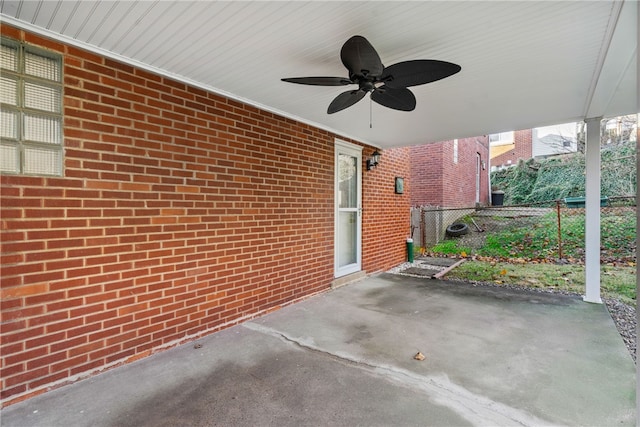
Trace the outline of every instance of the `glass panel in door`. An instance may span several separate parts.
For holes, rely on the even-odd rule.
[[[337,255],[338,267],[343,267],[357,262],[357,250],[356,246],[357,232],[357,217],[358,213],[357,196],[357,158],[349,155],[339,154],[338,161],[339,170],[338,183],[338,240],[337,245],[338,251]]]

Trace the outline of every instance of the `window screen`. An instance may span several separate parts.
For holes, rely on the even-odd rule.
[[[59,55],[11,40],[2,38],[0,64],[2,71],[0,78],[0,102],[2,103],[0,111],[0,172],[7,173],[34,175],[61,175],[63,162],[62,111],[62,61]]]

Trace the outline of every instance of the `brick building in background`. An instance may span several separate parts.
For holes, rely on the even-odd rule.
[[[491,151],[491,171],[516,165],[519,160],[528,160],[532,158],[539,158],[569,153],[577,151],[576,122],[555,125],[490,135]]]
[[[488,136],[480,136],[419,145],[410,147],[411,165],[411,205],[415,206],[466,207],[489,204],[489,172],[488,168],[489,152]]]
[[[24,140],[3,124],[3,154],[21,155],[4,163],[1,179],[2,254],[2,400],[6,404],[207,334],[329,289],[337,275],[334,260],[336,217],[336,141],[340,136],[78,48],[2,24],[7,49],[31,53],[48,68],[59,66],[59,73],[24,75],[25,88],[46,93],[46,97],[3,93],[4,110],[46,129]],[[378,272],[405,260],[405,240],[409,233],[410,179],[406,181],[404,194],[394,194],[394,177],[410,176],[410,149],[386,150],[376,170],[359,172],[375,148],[348,140],[363,157],[355,171],[361,176],[362,210],[356,215],[362,220],[360,272]],[[3,47],[3,91],[21,78],[19,69]],[[29,103],[35,99],[50,99],[50,104]],[[12,106],[24,98],[27,105]]]
[[[490,136],[496,139],[491,141],[491,169],[497,169],[517,164],[519,159],[529,159],[533,157],[532,138],[533,130],[531,129],[506,132]]]

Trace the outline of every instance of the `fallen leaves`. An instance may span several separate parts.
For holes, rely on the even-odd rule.
[[[561,259],[555,257],[555,254],[550,253],[545,256],[529,257],[486,256],[474,254],[469,254],[463,250],[457,257],[453,255],[453,258],[462,258],[477,261],[481,261],[489,263],[492,267],[500,263],[517,264],[523,265],[528,264],[558,264],[565,265],[569,264],[580,265],[584,265],[584,250],[580,249],[580,253],[578,257],[567,256]],[[636,267],[637,263],[634,257],[621,257],[617,258],[607,257],[603,255],[605,251],[601,250],[601,264],[609,266],[616,267],[620,266],[625,267]],[[452,258],[452,256],[447,256],[440,253],[425,250],[424,253],[421,251],[422,256]]]

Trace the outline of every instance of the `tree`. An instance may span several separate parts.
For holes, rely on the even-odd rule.
[[[624,144],[630,141],[635,141],[637,134],[637,121],[638,115],[634,114],[601,120],[600,125],[601,147],[613,144]],[[586,144],[586,122],[579,122],[576,124],[577,132],[578,152],[584,153]]]
[[[576,123],[577,152],[581,153],[585,153],[586,143],[586,123],[583,121],[581,121]]]
[[[637,115],[633,114],[633,115],[620,116],[609,119],[604,119],[601,123],[601,146],[616,144],[618,145],[627,143],[634,138],[637,131]]]

